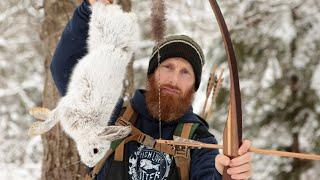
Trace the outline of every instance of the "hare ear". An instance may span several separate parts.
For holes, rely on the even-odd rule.
[[[124,138],[130,134],[131,130],[132,129],[128,126],[108,126],[102,132],[98,134],[98,137],[106,140],[113,141],[119,139]]]

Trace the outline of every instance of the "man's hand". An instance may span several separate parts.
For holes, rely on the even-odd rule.
[[[252,174],[251,163],[251,153],[249,152],[248,151],[251,146],[251,141],[247,140],[244,140],[238,152],[239,156],[231,160],[230,159],[230,158],[222,154],[217,155],[215,161],[215,166],[217,170],[218,170],[220,174],[223,174],[223,170],[225,166],[231,166],[227,169],[227,173],[231,175],[232,179],[248,179],[250,178]]]
[[[101,1],[108,4],[112,4],[113,2],[113,0],[88,0],[89,4],[92,5],[93,3],[97,1]]]

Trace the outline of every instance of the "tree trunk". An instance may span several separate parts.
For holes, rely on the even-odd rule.
[[[123,82],[124,89],[122,93],[122,98],[123,96],[125,100],[129,100],[132,96],[135,89],[134,80],[134,73],[133,68],[134,58],[132,58],[128,64],[126,69],[127,71],[125,78]],[[121,8],[125,11],[130,12],[132,7],[131,0],[118,0],[115,2],[123,7]]]
[[[42,175],[41,179],[53,179],[62,180],[66,179],[70,180],[75,179],[83,179],[85,172],[85,166],[81,165],[77,151],[74,143],[62,130],[58,124],[49,132],[42,136],[42,139],[44,150],[42,166]],[[58,92],[52,79],[49,67],[55,47],[63,29],[67,22],[72,17],[72,13],[76,6],[76,2],[79,3],[79,0],[44,0],[44,9],[45,15],[40,34],[43,44],[44,49],[46,50],[44,54],[45,60],[44,67],[45,65],[45,82],[43,96],[43,107],[51,109],[55,107],[59,97]]]

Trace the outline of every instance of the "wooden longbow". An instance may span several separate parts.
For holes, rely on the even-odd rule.
[[[229,32],[223,16],[218,4],[217,4],[216,0],[209,0],[211,6],[214,13],[220,29],[226,52],[229,69],[230,79],[230,85],[229,104],[228,117],[225,126],[223,136],[223,153],[231,158],[238,157],[238,151],[239,147],[242,143],[242,117],[241,98],[241,94],[240,90],[237,63],[236,56],[233,47]],[[232,179],[230,175],[226,173],[227,166],[226,168],[225,166],[223,174],[223,180],[230,180]]]

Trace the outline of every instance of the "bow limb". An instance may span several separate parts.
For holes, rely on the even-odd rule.
[[[229,107],[228,116],[223,135],[223,153],[231,158],[238,156],[238,149],[242,142],[242,117],[241,100],[241,96],[236,58],[232,43],[228,29],[220,9],[216,1],[217,0],[209,0],[211,6],[213,10],[221,32],[226,52],[228,62],[230,78],[230,92]],[[226,167],[223,174],[223,180],[232,180],[231,176],[226,173]]]

